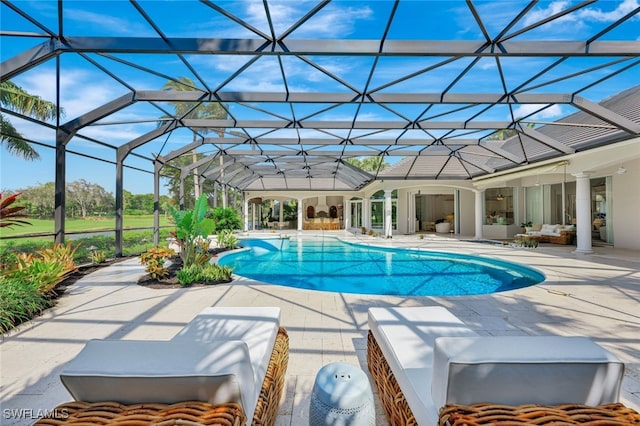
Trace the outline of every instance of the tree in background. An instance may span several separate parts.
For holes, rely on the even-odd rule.
[[[185,167],[193,162],[191,154],[188,156],[182,156],[168,162],[166,167],[163,168],[163,175],[167,180],[165,185],[171,195],[172,204],[176,206],[180,205],[179,195],[180,175],[180,168]],[[195,192],[193,180],[186,179],[184,184],[185,199],[183,203],[187,209],[193,207],[193,200],[195,200]],[[206,180],[200,192],[209,194],[214,191],[215,182]],[[196,161],[204,157],[204,154],[197,153],[196,156]]]
[[[9,110],[44,121],[54,119],[57,115],[58,110],[56,105],[41,98],[30,94],[20,87],[9,80],[0,82],[0,105]],[[26,160],[35,160],[40,158],[39,154],[23,136],[1,113],[0,115],[0,144],[5,146],[6,150],[12,155],[24,158]]]
[[[242,228],[242,222],[240,217],[235,209],[227,207],[228,208],[218,207],[211,210],[211,217],[215,223],[214,232],[219,232],[225,230],[229,230],[233,231]]]
[[[124,203],[124,214],[129,215],[149,215],[154,213],[154,194],[150,193],[142,194],[134,194],[129,191],[125,190],[123,191]],[[164,195],[160,195],[159,204],[160,213],[168,212],[166,207],[170,200],[168,196]]]
[[[35,217],[41,219],[50,219],[54,217],[55,203],[55,186],[54,182],[49,182],[36,186],[31,186],[20,190],[22,193],[21,201],[26,208],[27,213],[32,217]]]
[[[179,118],[198,119],[223,119],[227,117],[227,112],[223,106],[217,102],[205,102],[195,106],[193,102],[170,102],[174,107],[174,115]],[[164,84],[162,89],[168,91],[194,91],[198,90],[193,80],[187,77],[181,77],[177,80],[171,80]],[[197,168],[193,170],[194,178],[193,182],[194,194],[194,199],[197,199],[203,193],[200,188]],[[197,130],[205,134],[211,132],[217,132],[221,138],[225,129],[209,128],[202,128]],[[198,162],[198,155],[194,149],[192,152],[192,163]],[[193,143],[197,140],[198,135],[194,130],[193,135]]]
[[[500,129],[488,136],[485,140],[494,140],[503,141],[515,136],[520,132],[514,129]],[[535,123],[530,122],[525,124],[527,128],[535,128]]]
[[[349,158],[344,161],[348,163],[363,170],[363,171],[376,173],[384,169],[390,165],[390,164],[384,161],[384,157],[380,156],[373,157],[365,157],[361,159],[357,158]]]
[[[114,196],[100,185],[81,180],[71,182],[67,185],[68,189],[67,196],[68,202],[67,215],[71,217],[86,214],[82,217],[96,214],[112,216],[114,214],[115,202]],[[25,208],[25,213],[32,217],[40,219],[50,219],[54,218],[55,202],[55,186],[52,181],[18,190],[22,195],[18,203]],[[154,197],[153,193],[141,194],[134,194],[124,189],[125,215],[150,215],[154,213]],[[160,213],[166,213],[170,200],[168,196],[160,195]]]

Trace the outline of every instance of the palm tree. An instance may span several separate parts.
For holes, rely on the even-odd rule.
[[[379,156],[374,157],[365,157],[361,159],[357,158],[348,158],[344,161],[365,171],[375,173],[384,169],[389,166],[389,163],[385,162],[383,157]]]
[[[0,83],[0,104],[9,110],[29,116],[43,121],[52,119],[56,117],[58,110],[57,106],[50,102],[44,100],[38,96],[32,95],[27,92],[19,86],[8,80]],[[26,160],[35,160],[40,158],[38,153],[24,138],[4,116],[0,113],[0,144],[5,146],[7,150],[10,154],[24,158]]]
[[[175,110],[175,116],[192,119],[226,119],[227,113],[220,103],[216,102],[211,102],[203,103],[194,108],[192,103],[188,102],[171,102]],[[193,91],[198,90],[194,82],[189,77],[181,77],[177,80],[171,80],[163,85],[162,89],[169,91]],[[196,200],[201,194],[198,177],[198,171],[194,168],[194,193]],[[200,131],[204,133],[215,131],[222,137],[223,129],[209,129],[205,128]],[[192,161],[194,164],[198,160],[196,151],[192,150]],[[193,132],[193,141],[196,141],[197,136],[196,132]]]

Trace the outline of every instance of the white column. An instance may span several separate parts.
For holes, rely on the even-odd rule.
[[[579,173],[574,175],[576,178],[576,218],[577,242],[576,253],[593,253],[592,246],[592,240],[591,231],[592,227],[591,218],[591,201],[589,173]]]
[[[415,224],[416,220],[415,194],[415,193],[411,191],[406,193],[406,197],[407,201],[406,204],[407,208],[406,215],[407,216],[406,233],[416,233],[416,228]]]
[[[343,198],[343,217],[344,229],[347,230],[351,227],[350,218],[351,220],[351,204],[350,199],[346,198]]]
[[[303,212],[303,199],[299,198],[297,201],[297,230],[302,232],[303,228],[303,223],[304,219]]]
[[[249,209],[248,205],[249,205],[248,199],[245,199],[244,202],[244,210],[243,214],[244,220],[244,230],[245,232],[248,231],[249,213]]]
[[[228,189],[226,185],[223,185],[222,188],[222,200],[223,208],[227,208],[228,206]]]
[[[392,237],[392,200],[391,198],[392,194],[392,190],[384,190],[385,202],[385,206],[384,227],[385,237]]]
[[[362,203],[362,213],[363,219],[362,217],[363,225],[361,225],[367,229],[367,230],[371,229],[371,217],[370,202],[369,198],[363,198]]]
[[[283,220],[284,214],[283,216],[284,211],[283,206],[283,202],[280,200],[278,200],[279,208],[279,224],[278,228],[280,229],[280,224],[284,222],[284,218]]]
[[[483,233],[484,213],[483,204],[484,190],[475,191],[475,239],[483,239]]]

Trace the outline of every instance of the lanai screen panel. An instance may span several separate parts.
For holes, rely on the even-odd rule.
[[[189,157],[194,152],[213,161],[182,169],[239,189],[330,190],[362,188],[375,179],[467,179],[639,136],[640,132],[640,43],[637,39],[640,7],[626,1],[573,2],[327,1],[296,2],[172,1],[103,2],[99,1],[22,2],[8,0],[1,3],[2,51],[0,79],[14,82],[62,107],[66,114],[50,121],[30,120],[31,125],[56,129],[56,143],[64,147],[72,138],[112,147],[138,169],[145,160],[151,173],[154,160]],[[379,156],[392,166],[382,171],[361,172],[345,164],[349,159]],[[4,107],[1,113],[10,120],[25,120],[20,114]]]

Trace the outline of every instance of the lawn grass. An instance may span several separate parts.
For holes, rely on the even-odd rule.
[[[77,232],[110,231],[115,228],[115,218],[111,217],[91,217],[86,219],[67,219],[65,222],[65,232]],[[0,236],[7,237],[18,236],[27,234],[46,233],[54,233],[54,220],[30,219],[26,219],[32,224],[30,225],[0,228]],[[131,216],[124,215],[124,228],[148,228],[153,227],[153,215]],[[173,224],[168,217],[162,215],[160,218],[160,226],[169,226]]]
[[[109,258],[115,255],[115,218],[92,218],[90,219],[68,219],[65,224],[65,229],[67,240],[72,240],[73,247],[79,247],[74,258],[78,264],[90,261],[90,252],[89,247],[95,246]],[[20,237],[28,235],[43,233],[54,234],[54,220],[27,219],[33,224],[19,227],[6,227],[0,228],[0,236],[6,237],[0,240],[0,265],[4,264],[10,257],[12,253],[34,253],[43,248],[52,246],[54,240],[53,235]],[[153,215],[143,216],[124,216],[123,255],[139,254],[152,246],[153,234]],[[161,215],[160,222],[160,243],[165,244],[173,225],[167,217]],[[71,233],[86,233],[90,235],[79,235]]]

